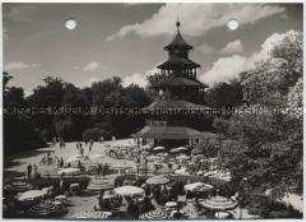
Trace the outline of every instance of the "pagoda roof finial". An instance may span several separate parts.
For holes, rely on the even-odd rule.
[[[177,14],[176,25],[178,33],[180,30],[179,31],[180,28],[180,24],[181,26],[179,19],[178,12],[177,10]]]

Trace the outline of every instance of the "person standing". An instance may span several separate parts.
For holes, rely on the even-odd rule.
[[[93,145],[94,142],[93,139],[90,139],[89,144],[89,153],[92,149]]]
[[[35,163],[33,166],[33,170],[32,168],[33,172],[33,177],[36,178],[37,178],[38,174],[38,169]]]
[[[103,169],[102,168],[102,164],[99,163],[97,169],[97,178],[99,178],[101,173]]]
[[[64,166],[64,161],[62,157],[60,159],[60,163],[59,164],[60,168],[63,168]]]
[[[59,184],[60,193],[63,193],[64,189],[64,183],[63,178],[61,178]]]
[[[30,163],[27,168],[28,178],[31,178],[32,172],[32,166]]]

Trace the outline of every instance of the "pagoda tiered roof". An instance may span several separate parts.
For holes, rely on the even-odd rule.
[[[166,46],[163,48],[166,50],[170,50],[176,48],[181,48],[189,50],[191,50],[193,47],[187,43],[186,42],[183,38],[179,30],[176,35],[172,41]]]
[[[200,139],[215,138],[215,134],[207,132],[201,132],[197,130],[188,127],[178,126],[145,126],[144,128],[132,136],[135,138],[142,138],[163,139]]]
[[[144,108],[144,110],[154,111],[155,110],[172,110],[176,109],[180,110],[197,110],[201,109],[202,110],[207,108],[207,107],[197,104],[182,100],[157,100],[150,104],[148,107]]]
[[[176,86],[196,86],[204,88],[205,88],[209,87],[196,79],[192,79],[184,77],[169,76],[165,76],[165,77],[156,78],[153,82],[152,87],[157,87]]]
[[[199,68],[200,66],[200,65],[196,63],[191,60],[181,57],[176,56],[172,56],[168,58],[168,60],[161,64],[157,66],[157,68],[162,69],[171,69],[179,67],[182,68]]]

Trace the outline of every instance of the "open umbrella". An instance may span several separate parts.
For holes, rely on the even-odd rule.
[[[66,212],[64,210],[64,208],[60,208],[55,204],[52,202],[42,202],[38,204],[31,207],[28,211],[28,212],[31,216],[38,217],[43,217],[52,216]]]
[[[178,160],[184,160],[189,159],[189,156],[185,155],[180,155],[175,158]]]
[[[162,185],[167,183],[171,181],[166,177],[162,175],[159,176],[155,176],[148,179],[147,179],[146,183],[148,184],[155,185]]]
[[[118,195],[125,196],[141,195],[144,194],[144,190],[142,188],[134,186],[120,186],[122,187],[118,187],[114,189],[114,192],[118,194]]]
[[[22,201],[33,200],[43,198],[46,194],[47,196],[47,191],[45,190],[31,190],[27,191],[18,195],[17,199],[20,201]]]
[[[156,211],[151,211],[140,216],[140,219],[151,219],[155,220],[153,219],[157,220],[166,219],[167,217],[167,213],[163,211],[154,210]]]
[[[23,181],[15,181],[5,186],[4,185],[4,189],[7,191],[22,192],[29,190],[33,188],[33,185],[27,182]]]
[[[165,147],[161,146],[158,146],[152,149],[155,151],[161,151],[165,150]]]
[[[184,152],[188,151],[188,148],[182,146],[180,147],[171,149],[170,152],[173,153],[177,153]]]
[[[208,190],[213,188],[214,187],[208,184],[206,184],[202,182],[194,182],[196,183],[191,183],[184,186],[184,189],[187,191],[205,190]]]
[[[68,163],[76,162],[80,161],[83,157],[80,155],[76,155],[74,156],[69,157],[64,161]]]
[[[80,169],[78,168],[61,168],[63,169],[59,169],[57,173],[59,174],[57,175],[68,175],[72,176],[75,175],[79,175],[80,173]]]
[[[156,161],[162,158],[154,155],[150,155],[152,156],[148,156],[147,159],[149,161]]]
[[[148,144],[141,146],[141,150],[151,150],[152,148],[152,144]]]
[[[237,201],[230,199],[227,198],[219,195],[215,195],[217,196],[214,196],[205,200],[201,201],[200,204],[204,207],[211,210],[219,211],[223,211],[235,209],[237,206]]]
[[[113,181],[107,180],[98,179],[96,180],[91,181],[89,185],[87,186],[87,190],[95,190],[93,191],[107,190],[111,189],[115,186],[114,185]]]

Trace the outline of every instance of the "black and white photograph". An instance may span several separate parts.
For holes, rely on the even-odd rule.
[[[3,148],[2,189],[2,219],[116,220],[226,220],[303,219],[303,3],[242,3],[132,2],[102,3],[34,3],[10,2],[2,3],[2,40],[3,44],[2,97]]]

